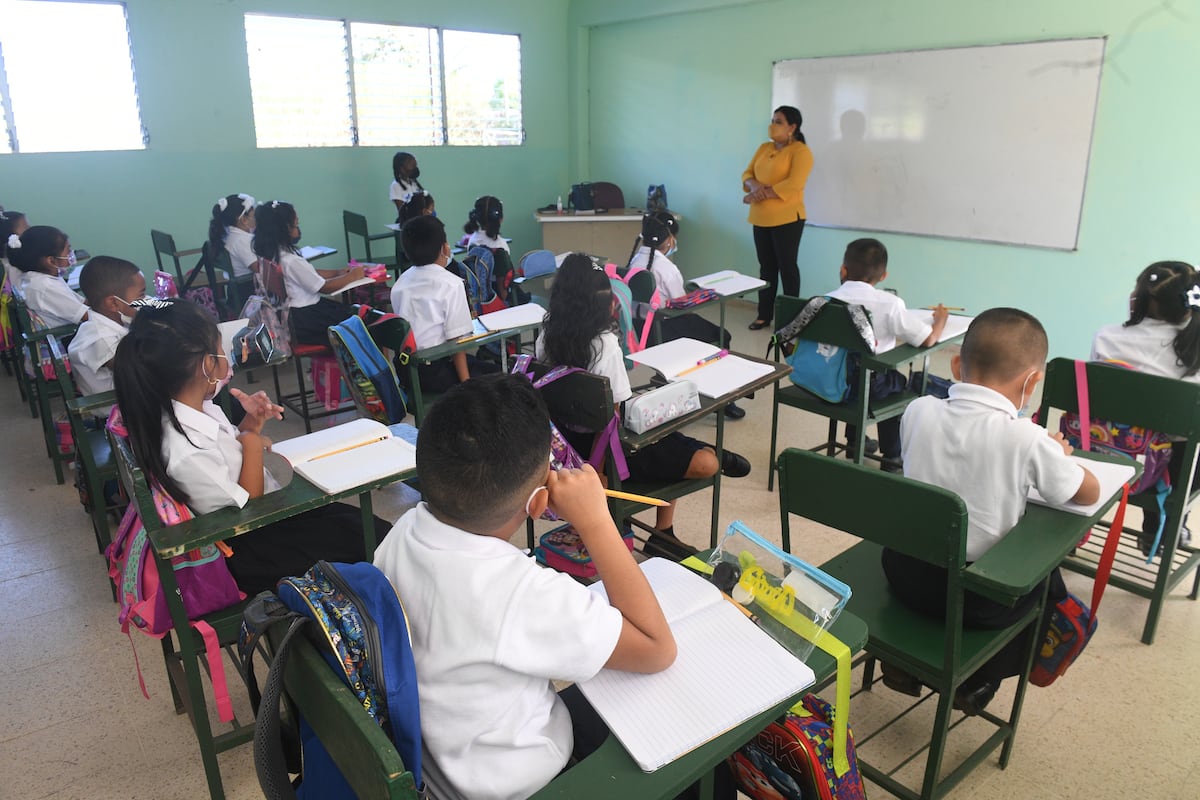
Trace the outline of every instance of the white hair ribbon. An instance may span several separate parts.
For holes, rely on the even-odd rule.
[[[1195,309],[1200,309],[1200,285],[1193,285],[1186,293],[1186,299],[1188,307]]]
[[[225,197],[221,197],[216,204],[222,213],[227,209],[227,200]]]
[[[7,242],[8,249],[20,249],[22,245],[19,235],[14,233],[9,235]]]
[[[245,193],[240,193],[237,195],[241,200],[243,209],[240,216],[243,216],[251,212],[254,208],[256,204],[255,198]]]

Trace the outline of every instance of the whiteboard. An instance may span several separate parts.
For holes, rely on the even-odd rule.
[[[773,66],[773,105],[795,105],[805,117],[802,130],[815,157],[805,196],[808,224],[918,234],[1064,249],[1076,248],[1106,39],[1094,38],[780,61]]]

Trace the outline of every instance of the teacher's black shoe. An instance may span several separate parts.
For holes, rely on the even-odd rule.
[[[771,324],[770,320],[757,319],[748,325],[749,330],[756,331],[767,327]]]
[[[748,475],[751,471],[751,464],[746,458],[739,454],[727,450],[723,453],[721,465],[723,475],[732,478],[739,478]]]
[[[727,419],[736,420],[740,420],[746,416],[746,411],[738,406],[734,403],[730,403],[724,407],[724,415]]]

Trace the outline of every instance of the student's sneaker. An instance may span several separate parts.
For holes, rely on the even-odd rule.
[[[892,457],[884,456],[881,460],[881,464],[880,469],[885,472],[899,474],[903,474],[903,461],[901,457]]]
[[[877,440],[869,437],[865,437],[864,444],[864,451],[866,455],[873,455],[879,451],[879,444]],[[845,452],[847,458],[853,460],[856,458],[857,450],[850,441],[847,441]]]

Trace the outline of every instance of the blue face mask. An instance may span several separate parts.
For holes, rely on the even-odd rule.
[[[678,245],[672,244],[664,254],[668,258],[677,252],[678,252]]]

